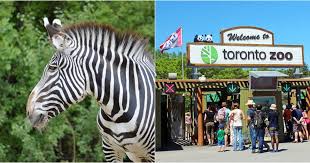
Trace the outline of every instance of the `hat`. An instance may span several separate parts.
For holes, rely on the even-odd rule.
[[[244,105],[255,105],[254,101],[252,100],[248,100],[246,104]]]
[[[276,107],[276,104],[271,104],[270,109],[274,110],[278,109]]]

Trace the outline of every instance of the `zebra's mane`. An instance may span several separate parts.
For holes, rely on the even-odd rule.
[[[92,22],[84,22],[82,23],[74,24],[66,26],[61,30],[69,35],[70,31],[75,31],[79,33],[81,31],[90,31],[95,30],[93,31],[97,32],[102,29],[102,33],[107,32],[116,34],[115,35],[115,40],[117,45],[121,44],[123,42],[126,44],[129,40],[132,41],[132,46],[139,42],[141,47],[145,50],[144,51],[141,55],[145,55],[149,60],[149,61],[153,62],[153,60],[149,53],[146,49],[147,43],[148,45],[148,40],[144,38],[140,35],[134,32],[123,31],[119,31],[112,27],[112,26],[104,24],[100,24]]]

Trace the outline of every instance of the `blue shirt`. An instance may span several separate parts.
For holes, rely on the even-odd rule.
[[[247,115],[250,117],[251,121],[250,119],[250,124],[254,124],[255,111],[254,108],[249,108],[247,112]]]
[[[276,128],[278,128],[278,112],[275,110],[271,110],[268,114],[269,128],[271,127]]]

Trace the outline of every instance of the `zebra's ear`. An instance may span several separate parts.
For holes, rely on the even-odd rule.
[[[61,26],[61,21],[58,19],[54,19],[52,25],[51,25],[46,17],[42,20],[44,20],[44,25],[49,35],[49,38],[57,50],[62,50],[66,48],[69,44],[71,40],[65,33],[61,32],[62,24]]]

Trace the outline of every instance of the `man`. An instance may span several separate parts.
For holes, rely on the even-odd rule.
[[[277,109],[275,104],[272,104],[270,107],[271,111],[268,114],[269,127],[269,131],[271,138],[271,143],[273,151],[274,152],[278,152],[279,143],[278,134],[279,125],[278,124],[278,114]]]
[[[227,106],[226,102],[222,102],[222,108],[218,111],[217,118],[218,123],[219,121],[219,126],[220,124],[224,125],[225,137],[225,147],[229,146],[228,145],[228,137],[230,133],[229,128],[230,128],[229,123],[229,116],[230,110]]]
[[[261,105],[257,105],[256,110],[257,108],[256,115],[255,114],[257,121],[255,125],[257,134],[257,138],[259,143],[259,153],[263,153],[263,145],[265,144],[264,140],[266,124],[265,118],[266,120],[267,116],[262,110],[262,106]]]
[[[302,123],[303,119],[302,112],[298,109],[297,109],[296,105],[294,105],[292,106],[293,110],[292,112],[293,124],[293,130],[295,137],[295,141],[294,139],[293,143],[297,143],[298,141],[298,135],[300,139],[300,142],[303,142],[302,127]]]
[[[257,134],[255,125],[254,124],[254,120],[256,112],[254,106],[255,104],[253,100],[248,100],[246,104],[248,106],[247,117],[248,125],[250,133],[251,141],[251,147],[252,153],[255,153],[256,147],[256,138]]]

